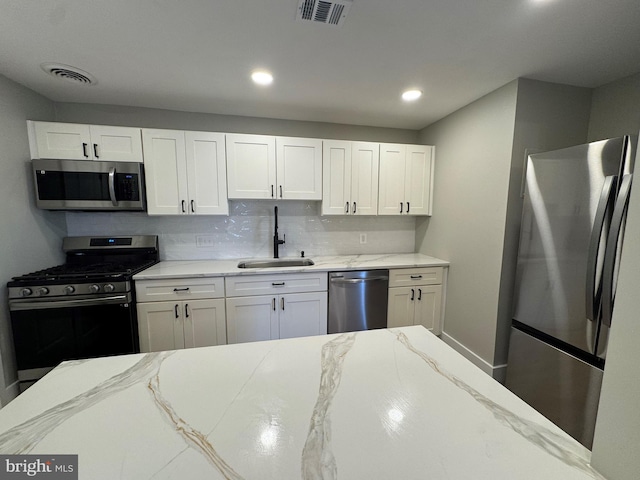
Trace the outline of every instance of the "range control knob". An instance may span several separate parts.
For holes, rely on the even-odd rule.
[[[31,288],[24,288],[20,291],[20,295],[24,297],[26,297],[32,295],[33,292]]]
[[[42,287],[38,289],[38,295],[42,296],[43,295],[47,295],[49,293],[49,289],[46,287]]]
[[[64,293],[68,295],[74,293],[75,291],[75,287],[70,285],[68,285],[63,288]]]
[[[103,287],[104,292],[110,293],[114,291],[115,289],[114,285],[112,284],[105,284]]]
[[[98,293],[100,290],[100,286],[96,284],[93,284],[88,287],[90,293]]]

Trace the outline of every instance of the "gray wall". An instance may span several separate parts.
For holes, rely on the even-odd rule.
[[[473,359],[497,378],[502,378],[507,357],[513,288],[522,206],[521,191],[526,151],[544,151],[586,142],[592,90],[520,78],[421,131],[421,140],[436,145],[434,216],[427,220],[417,220],[416,245],[420,252],[445,258],[451,261],[444,329],[446,341]]]
[[[615,81],[595,89],[593,93],[592,109],[588,135],[589,141],[594,141],[629,134],[637,134],[640,130],[640,73]]]
[[[449,260],[451,264],[448,280],[443,338],[490,374],[493,367],[496,333],[497,303],[505,228],[506,202],[509,182],[517,98],[518,82],[514,81],[429,126],[420,133],[420,140],[424,143],[436,145],[436,157],[433,218],[417,220],[416,235],[416,247],[419,252]]]
[[[26,125],[26,119],[43,120],[52,120],[54,116],[53,103],[0,75],[0,277],[3,281],[0,296],[0,357],[4,374],[0,376],[0,401],[5,405],[15,394],[15,366],[7,302],[6,283],[11,277],[62,262],[61,239],[65,234],[64,216],[60,213],[54,214],[36,209],[29,166],[29,149]]]
[[[395,129],[315,122],[297,121],[250,117],[184,112],[148,108],[72,103],[55,103],[56,121],[63,122],[105,125],[115,125],[183,130],[292,136],[303,137],[415,144],[418,139],[418,132],[414,130]]]

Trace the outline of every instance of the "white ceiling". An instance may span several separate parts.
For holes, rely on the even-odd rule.
[[[177,110],[416,129],[420,129],[519,76],[592,88],[640,71],[640,0],[355,0],[342,28],[296,22],[297,0],[0,0],[0,73],[56,101],[139,106]],[[96,86],[78,86],[50,76],[39,67],[44,62],[64,63],[87,71],[99,80]],[[253,86],[248,75],[255,68],[271,69],[276,79],[269,88]],[[420,100],[410,105],[399,100],[403,89],[414,86],[426,92]]]

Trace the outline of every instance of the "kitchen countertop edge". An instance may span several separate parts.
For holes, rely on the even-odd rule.
[[[220,276],[234,276],[264,274],[325,272],[339,270],[345,270],[405,268],[436,267],[449,267],[448,261],[417,253],[409,254],[378,254],[356,255],[322,256],[313,256],[308,258],[314,261],[314,265],[310,266],[258,268],[237,268],[239,262],[249,260],[257,260],[257,258],[224,259],[218,260],[168,260],[162,261],[133,276],[134,281],[148,280],[215,277]]]

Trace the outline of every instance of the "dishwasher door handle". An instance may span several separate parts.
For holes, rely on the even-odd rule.
[[[367,282],[374,281],[387,281],[389,276],[375,276],[377,277],[357,278],[345,278],[341,277],[331,278],[330,282],[334,284],[354,284]]]

